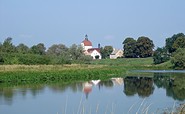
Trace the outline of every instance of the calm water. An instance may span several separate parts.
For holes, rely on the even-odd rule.
[[[13,86],[4,86],[0,85],[0,114],[113,114],[129,114],[146,112],[151,113],[155,113],[170,112],[176,108],[173,108],[184,102],[185,104],[185,73],[174,73],[170,72],[166,73],[153,72],[148,75],[153,77],[140,77],[136,76],[123,78],[113,78],[109,80],[104,81],[98,80],[94,80],[87,82],[78,82],[70,84],[64,84],[60,83],[45,85],[35,85]]]

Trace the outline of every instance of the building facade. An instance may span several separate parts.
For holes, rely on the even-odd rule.
[[[93,48],[92,43],[88,38],[87,34],[86,36],[85,34],[85,39],[82,41],[81,45],[83,49],[85,55],[89,55],[93,57],[93,59],[101,59],[102,57],[100,52],[100,48]]]

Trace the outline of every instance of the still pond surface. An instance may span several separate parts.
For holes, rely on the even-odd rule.
[[[183,72],[173,73],[175,72],[154,72],[150,71],[147,75],[151,77],[143,77],[139,74],[140,75],[129,76],[122,78],[112,78],[108,80],[93,80],[86,82],[77,82],[68,84],[60,83],[52,84],[48,84],[16,86],[4,86],[0,85],[0,114],[124,114],[147,113],[157,113],[170,112],[174,111],[179,105],[185,103],[185,73]]]

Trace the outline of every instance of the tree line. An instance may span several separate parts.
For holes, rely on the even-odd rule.
[[[26,65],[35,64],[61,64],[82,63],[90,63],[93,57],[84,55],[83,50],[83,49],[80,45],[72,44],[71,46],[67,47],[66,45],[62,44],[54,44],[47,49],[43,43],[39,43],[30,47],[22,43],[21,43],[17,46],[16,46],[12,43],[12,39],[13,38],[9,37],[5,39],[3,43],[0,43],[0,64],[28,64]],[[129,37],[124,40],[122,44],[123,44],[124,56],[126,58],[140,58],[153,57],[153,63],[156,64],[160,64],[169,61],[173,64],[174,68],[181,69],[185,69],[185,35],[182,33],[177,33],[179,34],[174,34],[172,37],[166,38],[165,45],[164,47],[159,47],[155,50],[154,51],[154,46],[155,46],[152,40],[148,37],[143,36],[139,37],[136,41],[134,38]],[[100,52],[102,56],[103,59],[107,59],[112,52],[114,47],[110,46],[100,47]]]
[[[185,35],[182,33],[177,33],[179,34],[174,34],[172,37],[166,38],[164,47],[158,47],[155,51],[153,41],[149,38],[144,36],[140,37],[136,40],[135,39],[130,37],[126,38],[123,42],[124,56],[126,58],[138,58],[153,57],[153,63],[156,64],[160,64],[169,61],[172,63],[174,68],[179,69],[185,69]]]
[[[0,64],[24,64],[28,65],[37,64],[62,64],[81,63],[89,63],[92,59],[92,57],[84,55],[83,52],[83,48],[79,45],[74,44],[69,47],[68,47],[63,44],[54,44],[46,50],[45,44],[41,43],[31,46],[30,48],[26,45],[22,43],[17,46],[13,45],[12,40],[13,39],[9,37],[5,39],[3,43],[0,43]]]
[[[172,37],[166,38],[165,45],[164,47],[159,47],[155,50],[153,58],[155,64],[158,64],[163,63],[170,60],[173,65],[174,68],[179,69],[185,69],[185,35],[182,33],[177,33],[179,34],[174,34]]]
[[[130,37],[126,38],[123,42],[124,56],[127,58],[140,58],[151,57],[153,55],[153,51],[154,45],[152,40],[147,37],[143,36],[141,37],[139,37],[136,41],[135,39]]]

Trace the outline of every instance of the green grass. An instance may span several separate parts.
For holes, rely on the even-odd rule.
[[[96,60],[92,61],[91,64],[82,64],[62,65],[1,65],[0,68],[0,83],[40,83],[60,81],[66,81],[85,80],[100,79],[104,79],[117,76],[115,77],[125,76],[133,70],[155,69],[169,69],[170,67],[170,62],[165,63],[160,65],[154,65],[153,62],[152,58],[135,58],[131,59],[127,58],[122,58],[124,59],[120,59],[110,60],[112,59]]]

